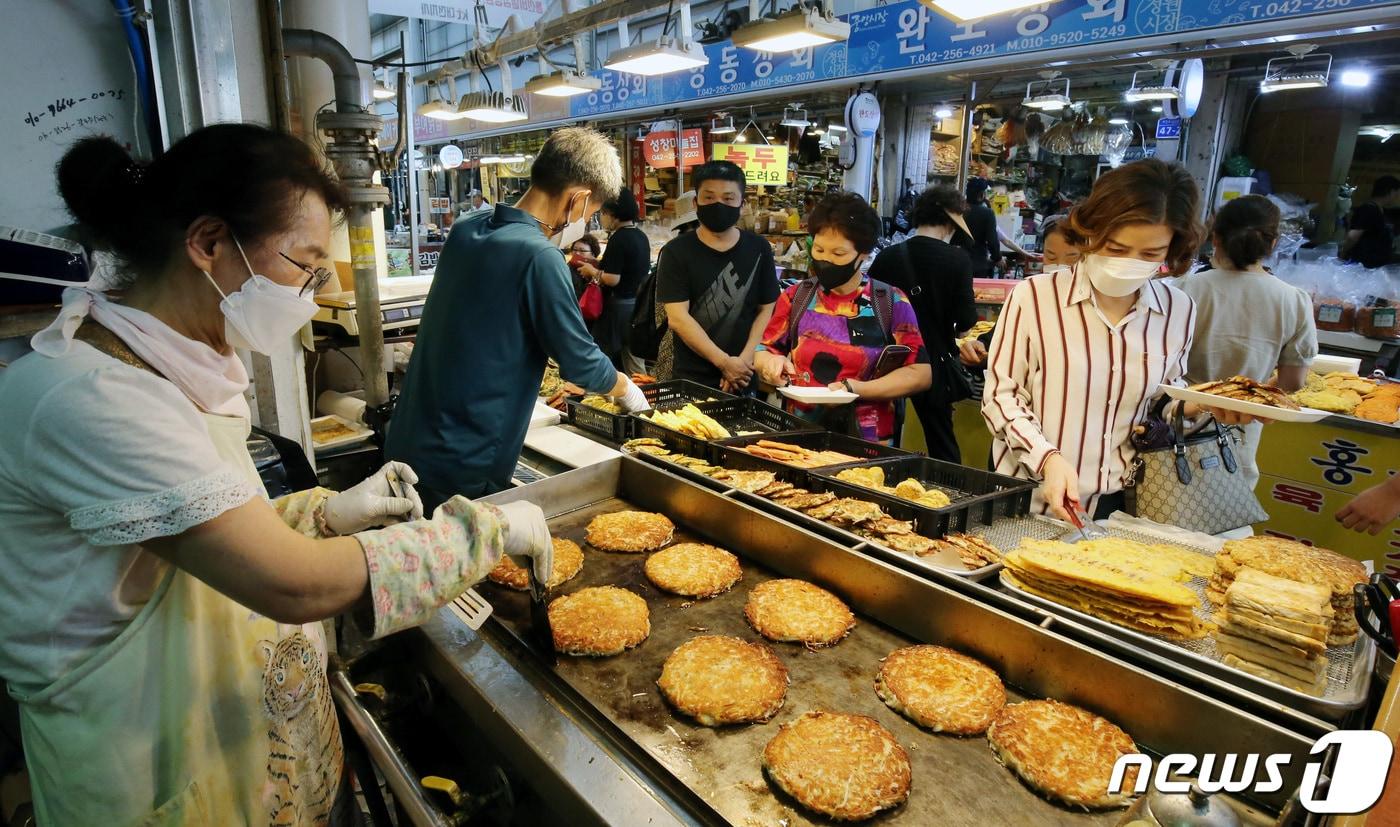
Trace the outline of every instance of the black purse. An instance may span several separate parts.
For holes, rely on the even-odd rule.
[[[1185,436],[1182,406],[1177,406],[1170,430],[1170,445],[1140,450],[1124,492],[1126,510],[1129,514],[1203,533],[1216,534],[1261,522],[1269,518],[1241,473],[1226,431],[1213,418],[1209,427],[1190,437]]]
[[[951,405],[956,402],[972,398],[974,394],[974,378],[961,362],[956,348],[950,351],[940,342],[935,343],[926,338],[925,343],[930,357],[932,373],[932,384],[926,393],[935,405]],[[908,282],[911,286],[910,301],[923,303],[921,296],[923,288],[919,285],[911,254],[906,241],[899,244],[901,261],[908,274]]]

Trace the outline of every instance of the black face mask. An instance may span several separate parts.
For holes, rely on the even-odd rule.
[[[825,290],[830,291],[848,282],[856,273],[859,257],[845,264],[840,264],[823,260],[811,259],[809,269],[811,274],[815,276],[820,286]]]
[[[740,216],[740,207],[717,202],[698,206],[696,210],[697,217],[702,225],[712,232],[719,233],[724,232],[733,227],[738,223]]]

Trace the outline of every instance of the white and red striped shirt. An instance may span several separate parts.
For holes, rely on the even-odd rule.
[[[997,473],[1036,480],[1048,455],[1057,449],[1078,471],[1081,503],[1091,516],[1100,496],[1121,491],[1136,454],[1131,438],[1133,427],[1143,420],[1157,396],[1159,384],[1183,384],[1195,323],[1195,303],[1183,292],[1157,280],[1140,289],[1135,307],[1116,325],[1111,325],[1097,306],[1089,279],[1072,271],[1030,277],[1012,290],[1000,315],[989,352],[982,412],[993,435],[992,461]],[[1031,513],[1048,513],[1049,507],[1037,490]]]

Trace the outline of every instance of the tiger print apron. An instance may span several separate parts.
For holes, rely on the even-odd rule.
[[[33,786],[37,823],[46,827],[260,825],[326,825],[343,775],[343,749],[325,674],[326,648],[320,625],[290,626],[260,616],[171,565],[150,600],[117,638],[54,684],[19,699],[25,752]],[[247,420],[205,414],[206,428],[222,459],[262,485],[246,448]]]

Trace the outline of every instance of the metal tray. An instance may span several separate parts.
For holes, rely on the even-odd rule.
[[[1234,684],[1329,721],[1338,721],[1365,705],[1370,687],[1370,676],[1374,666],[1375,646],[1364,633],[1352,645],[1327,648],[1326,654],[1329,660],[1327,687],[1320,698],[1255,676],[1224,664],[1211,636],[1198,640],[1178,640],[1148,634],[1112,623],[1049,599],[1023,591],[1001,577],[999,583],[1007,592],[1028,603],[1070,618],[1101,633],[1152,651],[1193,668],[1221,675]],[[982,534],[1005,553],[1015,548],[1022,538],[1055,539],[1065,534],[1066,526],[1046,520],[1029,518],[999,523]],[[1110,535],[1150,544],[1174,545],[1211,556],[1211,551],[1191,545],[1173,542],[1145,534],[1106,527]],[[1187,583],[1200,597],[1202,603],[1196,614],[1204,620],[1212,619],[1212,605],[1206,598],[1207,578],[1194,577]]]
[[[914,641],[940,643],[977,657],[1001,673],[1013,698],[1052,696],[1093,709],[1122,725],[1148,752],[1282,752],[1305,757],[1312,742],[1307,738],[1111,658],[1037,625],[1049,623],[1039,611],[1018,617],[770,517],[745,503],[738,492],[709,490],[630,457],[488,498],[495,503],[529,498],[544,507],[555,535],[580,540],[592,516],[629,507],[666,512],[678,525],[677,540],[702,539],[730,549],[742,558],[746,576],[731,592],[707,601],[692,602],[657,592],[641,573],[645,555],[619,555],[586,549],[583,572],[558,593],[606,582],[632,589],[646,599],[651,610],[652,636],[634,651],[608,659],[560,658],[549,670],[664,771],[684,783],[724,820],[736,824],[824,824],[770,788],[759,767],[762,748],[782,724],[811,709],[829,708],[869,715],[891,730],[910,753],[914,784],[908,804],[880,819],[888,824],[1114,824],[1123,813],[1078,813],[1045,801],[997,764],[983,738],[960,739],[924,732],[883,705],[872,691],[880,657]],[[774,643],[793,680],[783,710],[768,724],[715,729],[697,726],[671,711],[654,685],[662,663],[676,645],[703,630],[758,640],[742,618],[742,606],[753,585],[775,576],[803,577],[835,591],[860,615],[855,631],[838,646],[814,652]],[[528,599],[524,594],[491,588],[487,594],[496,608],[491,624],[509,632],[521,646],[528,646]],[[1285,792],[1298,784],[1303,760],[1290,764]],[[1274,812],[1284,804],[1286,792],[1255,803]]]

